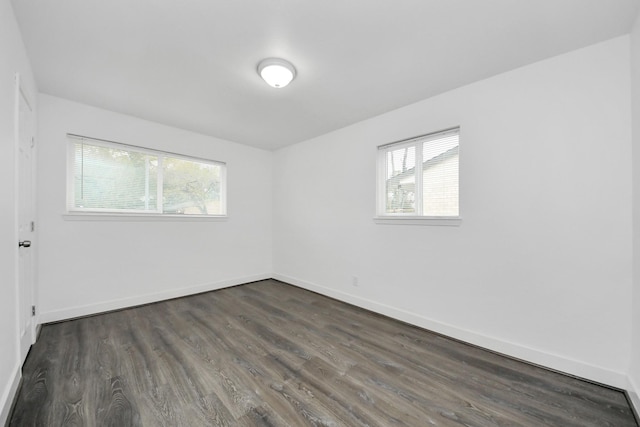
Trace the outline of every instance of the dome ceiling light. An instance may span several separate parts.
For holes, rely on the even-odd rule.
[[[258,73],[266,83],[275,88],[282,88],[288,85],[296,76],[296,71],[293,65],[289,62],[283,59],[277,58],[267,58],[260,62],[257,69]]]

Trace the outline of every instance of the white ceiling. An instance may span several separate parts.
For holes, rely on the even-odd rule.
[[[434,95],[536,61],[628,33],[637,14],[640,0],[245,0],[12,0],[40,91],[103,108],[261,148],[272,149],[302,141]],[[265,57],[283,57],[295,64],[298,74],[292,85],[282,89],[269,88],[258,76],[255,67]]]

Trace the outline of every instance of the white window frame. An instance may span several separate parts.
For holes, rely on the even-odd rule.
[[[388,225],[425,225],[448,226],[458,226],[462,223],[461,210],[461,200],[459,199],[458,216],[425,216],[421,214],[423,208],[422,199],[422,179],[418,179],[418,175],[422,176],[422,165],[423,147],[423,143],[430,140],[439,138],[446,134],[455,133],[460,134],[460,127],[453,127],[447,129],[377,146],[376,212],[374,223]],[[387,162],[386,155],[389,151],[405,147],[415,147],[415,156],[416,160],[415,171],[416,176],[414,194],[420,199],[415,202],[417,213],[386,213],[386,189]]]
[[[96,138],[89,137],[68,133],[67,138],[67,189],[66,212],[63,216],[68,220],[155,220],[182,220],[193,221],[204,220],[209,221],[224,220],[228,219],[227,204],[227,164],[223,162],[176,153],[158,150]],[[156,209],[146,211],[121,209],[81,208],[75,207],[75,143],[86,141],[92,145],[107,148],[115,148],[158,157],[158,170],[156,203]],[[190,161],[212,165],[220,166],[220,203],[222,214],[168,214],[162,212],[163,182],[162,166],[165,157]]]

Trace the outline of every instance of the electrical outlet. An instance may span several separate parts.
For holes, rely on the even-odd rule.
[[[357,287],[359,286],[359,278],[356,276],[352,276],[352,286]]]

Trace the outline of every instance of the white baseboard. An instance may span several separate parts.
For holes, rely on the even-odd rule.
[[[457,327],[431,319],[419,314],[410,312],[340,291],[281,274],[274,274],[273,278],[341,301],[435,332],[512,357],[538,365],[579,377],[621,389],[628,389],[629,381],[626,374],[592,365],[587,363],[525,346]]]
[[[0,426],[3,426],[7,424],[7,420],[10,414],[11,408],[20,383],[21,375],[21,369],[19,364],[14,367],[13,372],[12,378],[3,391],[2,396],[0,403]]]
[[[636,384],[629,376],[628,381],[628,385],[626,388],[629,398],[637,416],[640,417],[640,388],[638,384]]]
[[[107,301],[98,303],[66,308],[64,309],[41,312],[39,318],[40,323],[46,323],[66,320],[89,315],[141,305],[215,290],[247,283],[271,278],[273,274],[267,273],[258,275],[241,277],[187,287],[167,290],[155,293]]]

